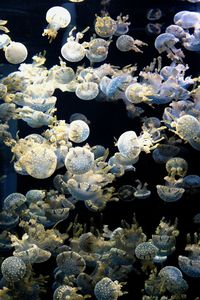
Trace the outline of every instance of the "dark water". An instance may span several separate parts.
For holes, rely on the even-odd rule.
[[[92,218],[96,227],[101,228],[103,224],[108,224],[111,229],[119,228],[122,218],[131,224],[134,213],[138,222],[149,239],[163,216],[172,223],[178,217],[178,229],[180,230],[175,253],[169,257],[166,265],[172,265],[177,266],[177,258],[179,254],[183,254],[186,243],[186,234],[200,230],[192,221],[193,217],[200,209],[199,194],[185,194],[181,200],[172,204],[161,201],[157,195],[155,185],[163,182],[163,178],[166,174],[165,166],[156,164],[153,160],[151,154],[141,154],[139,161],[135,166],[137,172],[128,172],[122,177],[115,181],[116,189],[125,184],[135,185],[135,180],[139,178],[143,183],[147,182],[152,193],[150,197],[144,200],[136,199],[132,202],[113,202],[107,205],[102,214],[89,212],[80,201],[77,205],[76,210],[71,213],[69,218],[58,226],[61,231],[65,229],[78,213],[80,223],[89,223],[88,220]],[[0,18],[8,20],[12,38],[25,44],[29,51],[27,62],[31,62],[31,57],[36,53],[46,50],[46,65],[50,67],[59,63],[60,49],[64,38],[65,30],[60,31],[55,41],[51,45],[41,34],[45,25],[45,13],[51,6],[62,5],[74,12],[72,20],[80,31],[87,26],[94,27],[95,13],[99,14],[102,8],[100,1],[88,0],[75,5],[67,1],[34,0],[0,0]],[[199,5],[183,1],[150,1],[112,0],[107,8],[112,18],[116,18],[121,11],[124,15],[129,14],[131,23],[129,34],[135,38],[140,39],[149,44],[144,49],[144,54],[132,52],[122,53],[112,45],[106,62],[122,67],[129,64],[137,64],[139,71],[151,62],[153,58],[159,56],[154,46],[155,35],[147,32],[146,25],[150,22],[147,18],[147,11],[152,8],[160,8],[163,16],[157,21],[151,23],[161,23],[161,33],[168,25],[172,24],[174,14],[182,10],[200,11]],[[101,144],[109,148],[111,154],[115,152],[114,139],[119,137],[122,133],[128,130],[133,130],[139,133],[141,126],[141,120],[137,118],[133,120],[128,118],[124,104],[120,101],[113,103],[93,101],[83,101],[79,99],[72,93],[62,93],[58,89],[55,93],[58,99],[56,106],[58,119],[65,119],[67,123],[71,114],[78,112],[85,114],[90,121],[91,133],[87,141],[91,145]],[[8,176],[6,181],[2,183],[1,195],[2,199],[12,192],[26,193],[29,189],[51,189],[53,176],[46,180],[38,180],[27,176],[15,175],[9,162],[11,158],[9,151],[1,145],[2,154],[1,159],[1,173]],[[141,290],[144,286],[145,275],[132,271],[128,278],[125,288],[129,293],[120,299],[142,299]],[[186,144],[182,146],[181,156],[187,160],[189,167],[188,174],[200,174],[200,161],[198,152]],[[185,62],[191,67],[188,73],[195,77],[199,74],[200,53],[185,51]],[[40,133],[42,129],[33,130],[21,121],[12,123],[13,132],[19,131],[20,138],[34,132]],[[199,281],[185,276],[189,286],[187,299],[191,300],[200,295],[199,288]],[[2,53],[0,53],[0,73],[4,76],[17,69],[17,67],[8,65]],[[145,106],[145,115],[161,117],[165,106],[157,106],[153,108]],[[36,270],[45,274],[52,274],[52,268],[53,262],[47,262],[42,265],[37,265]],[[44,299],[52,299],[51,284],[50,280],[48,287],[49,298],[45,295]],[[170,62],[163,56],[163,65]],[[90,34],[90,30],[85,36],[86,41]],[[64,173],[64,169],[56,173]],[[70,66],[77,66],[69,63]]]

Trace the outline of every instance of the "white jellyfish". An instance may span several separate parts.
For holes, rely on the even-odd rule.
[[[47,35],[51,43],[51,41],[57,36],[57,32],[60,28],[64,28],[68,26],[71,20],[71,16],[68,10],[63,7],[58,6],[54,6],[47,11],[46,15],[46,19],[49,24],[47,28],[44,31],[42,35],[44,36]]]
[[[133,51],[138,52],[144,52],[138,47],[143,46],[147,46],[147,44],[140,40],[136,40],[132,37],[128,35],[123,35],[119,36],[116,42],[116,46],[120,51],[125,52],[133,50]]]
[[[89,127],[86,122],[85,122],[81,120],[75,120],[70,123],[69,130],[69,139],[74,142],[76,143],[80,143],[84,141],[88,138],[90,131]]]
[[[83,174],[87,172],[93,167],[94,161],[94,154],[88,149],[80,147],[74,147],[76,148],[71,148],[66,156],[65,161],[65,165],[68,171],[72,173],[73,174]]]
[[[8,62],[12,64],[19,64],[23,62],[27,57],[28,53],[27,49],[22,43],[16,42],[11,42],[9,45],[4,48],[5,53],[5,57]]]
[[[82,100],[94,100],[92,99],[96,98],[99,93],[99,88],[97,83],[93,82],[89,82],[85,81],[87,82],[83,82],[77,85],[75,93],[78,98]]]
[[[140,146],[138,138],[135,132],[133,131],[126,131],[120,136],[117,142],[117,146],[119,150],[120,153],[124,156],[129,158],[133,158],[138,157],[141,151],[141,146]]]

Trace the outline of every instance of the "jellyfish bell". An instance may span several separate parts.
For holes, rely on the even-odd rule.
[[[147,46],[148,45],[140,40],[135,40],[129,35],[122,35],[120,36],[119,36],[116,42],[116,46],[120,51],[125,52],[133,50],[133,51],[142,53],[143,52],[139,47],[143,46]]]
[[[85,56],[86,52],[86,50],[83,45],[75,41],[68,41],[63,45],[61,49],[61,53],[64,59],[65,58],[67,61],[72,62],[78,62],[82,60]]]
[[[157,192],[159,197],[164,201],[167,202],[175,202],[181,199],[185,190],[184,188],[172,186],[158,185],[156,185]]]
[[[97,83],[93,82],[84,82],[77,85],[75,93],[78,98],[82,100],[92,100],[98,96],[99,92],[99,88]]]
[[[71,148],[66,156],[65,161],[65,165],[68,171],[69,171],[73,174],[83,174],[87,172],[93,167],[94,159],[94,154],[89,150],[85,148],[79,147],[74,147],[76,148]]]
[[[95,30],[96,34],[100,36],[101,37],[105,38],[113,36],[117,28],[117,24],[115,20],[114,20],[109,16],[107,15],[102,17],[96,16],[95,25]]]
[[[27,57],[28,53],[27,49],[22,43],[16,42],[11,42],[9,45],[4,48],[5,53],[5,57],[8,62],[12,64],[19,64],[23,62]]]
[[[141,149],[140,144],[137,136],[135,132],[133,131],[126,131],[120,136],[116,144],[118,148],[120,153],[125,157],[133,158],[138,157],[139,153],[140,155]]]

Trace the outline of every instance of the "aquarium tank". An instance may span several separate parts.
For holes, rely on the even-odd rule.
[[[200,81],[200,0],[194,0],[38,0],[0,0],[0,300],[156,300],[200,300]]]

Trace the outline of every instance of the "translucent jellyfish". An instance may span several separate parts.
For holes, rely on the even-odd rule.
[[[188,165],[185,159],[179,157],[175,157],[170,159],[166,162],[166,169],[168,173],[168,176],[174,178],[178,176],[179,177],[184,177],[186,174],[188,169]]]
[[[114,34],[116,36],[124,35],[125,34],[129,31],[129,25],[130,27],[131,23],[126,21],[130,18],[129,17],[128,15],[124,16],[123,17],[121,13],[118,17],[117,15],[117,22],[116,20],[117,26],[117,28]]]
[[[124,97],[123,96],[123,95],[127,87],[131,82],[133,80],[132,76],[128,75],[120,75],[111,79],[107,80],[107,77],[103,77],[100,84],[100,87],[103,92],[105,92],[106,96],[114,100],[116,100]],[[105,85],[105,91],[104,88],[104,83]]]
[[[188,175],[184,177],[183,180],[183,187],[186,189],[191,189],[200,188],[200,176],[196,175]]]
[[[156,187],[158,195],[163,201],[168,202],[175,202],[181,199],[185,190],[184,188],[178,187],[171,185],[173,186],[161,185],[156,185]]]
[[[8,211],[13,213],[18,212],[18,213],[23,209],[24,205],[26,202],[26,198],[23,194],[19,193],[12,193],[4,199],[3,204],[3,208]]]
[[[162,16],[162,11],[158,8],[152,8],[147,11],[147,15],[146,16],[148,20],[153,21],[159,20]]]
[[[92,39],[89,43],[88,51],[86,52],[86,56],[90,61],[91,62],[101,62],[107,58],[108,52],[108,48],[110,44],[110,41],[107,41],[103,39],[99,38],[94,38],[96,39]]]
[[[81,290],[83,294],[92,294],[93,292],[93,288],[94,290],[95,283],[92,277],[93,276],[91,276],[86,273],[80,273],[77,278],[77,285]]]
[[[24,262],[19,258],[14,256],[10,256],[4,260],[1,266],[1,270],[2,274],[6,281],[7,281],[10,283],[14,283],[19,281],[24,278],[24,277],[26,273],[26,266]]]
[[[87,172],[93,167],[94,161],[94,154],[89,150],[85,148],[80,147],[76,147],[70,149],[65,159],[65,165],[68,171],[72,173],[73,174],[83,174]]]
[[[104,147],[105,146],[99,145],[95,145],[97,146],[93,146],[91,149],[91,151],[94,155],[94,158],[95,160],[99,158],[107,158],[108,154],[109,154],[109,150]]]
[[[82,295],[78,294],[77,293],[77,288],[72,287],[68,285],[60,285],[54,292],[53,296],[53,300],[63,300],[67,299],[80,300],[84,300],[84,297]],[[69,0],[72,2],[82,2],[77,0],[76,1]]]
[[[177,25],[173,25],[175,24],[168,26],[165,31],[167,33],[173,34],[175,37],[182,41],[184,37],[185,38],[186,37],[186,33],[182,27]]]
[[[29,203],[36,203],[37,201],[41,201],[45,198],[46,194],[46,191],[44,190],[39,190],[31,189],[33,190],[29,190],[26,194],[26,198]]]
[[[0,30],[6,33],[10,32],[9,31],[9,30],[5,25],[7,24],[7,20],[0,20]]]
[[[126,131],[128,132],[124,132],[119,138],[117,142],[117,146],[119,150],[119,151],[124,157],[133,158],[137,158],[141,151],[141,147],[137,136],[135,132],[133,131]]]
[[[116,21],[111,18],[110,16],[106,15],[102,17],[96,16],[95,25],[95,32],[101,37],[105,38],[113,36],[116,31],[117,27],[117,25]]]
[[[179,152],[180,151],[178,147],[174,145],[160,144],[157,148],[153,150],[152,155],[153,158],[156,163],[163,164],[167,162],[170,158],[176,156]]]
[[[97,97],[97,96],[99,93],[99,88],[97,83],[93,82],[82,82],[84,83],[79,83],[77,86],[75,93],[78,98],[82,100],[92,100]]]
[[[0,118],[1,122],[7,122],[9,120],[14,118],[15,116],[16,107],[14,103],[4,103],[0,104]],[[0,89],[1,90],[1,86]],[[1,91],[0,92],[1,94]]]
[[[136,191],[134,193],[135,198],[141,199],[145,199],[149,197],[151,195],[151,191],[147,189],[148,184],[146,183],[145,182],[143,186],[140,180],[136,180],[136,181],[138,184],[136,188]]]
[[[79,41],[81,39],[84,37],[84,33],[90,28],[88,27],[84,30],[82,32],[78,32],[74,38],[73,35],[73,31],[76,30],[76,27],[75,27],[70,31],[69,36],[67,39],[67,42],[62,46],[61,51],[62,56],[68,61],[73,62],[78,62],[82,60],[85,57],[86,53],[86,49],[84,48],[88,47],[88,43],[85,42],[85,43],[80,44]]]
[[[171,59],[171,60],[175,60],[182,61],[182,58],[184,58],[184,54],[181,49],[177,49],[175,46],[175,44],[179,42],[179,38],[178,40],[173,34],[167,33],[162,33],[164,34],[160,34],[155,40],[155,47],[159,52],[160,53],[167,52],[167,57]]]
[[[76,143],[80,143],[85,141],[88,137],[90,133],[90,130],[88,124],[81,120],[75,120],[70,123],[69,130],[69,139],[74,142]]]
[[[147,33],[149,33],[151,35],[159,35],[161,33],[162,25],[163,24],[157,23],[149,23],[145,26],[147,27],[145,28]]]
[[[73,69],[65,65],[67,64],[60,59],[60,66],[57,65],[52,67],[49,71],[48,78],[48,80],[53,80],[54,82],[54,87],[59,89],[64,92],[66,88],[66,84],[70,83],[71,81],[75,79],[75,73]]]
[[[80,113],[73,113],[70,117],[69,119],[70,123],[77,120],[81,120],[88,124],[89,126],[90,122],[84,114]]]
[[[1,34],[0,37],[0,49],[2,49],[9,45],[11,42],[11,41],[10,37],[6,34]]]
[[[125,52],[133,50],[133,51],[142,53],[143,52],[139,47],[143,46],[147,46],[147,44],[140,40],[134,40],[131,36],[127,35],[123,35],[119,36],[116,42],[116,46],[120,51]]]
[[[23,62],[27,57],[28,54],[27,49],[22,43],[16,42],[11,42],[9,45],[4,48],[5,52],[5,57],[8,62],[12,64],[19,64]]]
[[[126,98],[132,103],[136,104],[147,101],[150,101],[151,98],[155,93],[154,89],[149,85],[142,84],[138,83],[133,83],[128,86],[125,92]]]
[[[77,253],[72,251],[67,251],[69,252],[63,252],[58,255],[56,259],[57,264],[60,270],[65,273],[65,275],[69,276],[72,275],[77,275],[82,272],[83,272],[86,266],[85,260]]]
[[[19,215],[15,215],[17,214],[7,212],[4,210],[5,211],[0,212],[0,227],[1,229],[5,229],[9,230],[8,229],[16,227],[19,221]]]
[[[48,26],[44,31],[42,35],[45,36],[47,35],[50,42],[55,39],[57,35],[57,31],[61,28],[64,28],[68,26],[71,20],[71,16],[69,12],[66,8],[59,6],[54,6],[49,9],[46,14],[46,21],[49,23]]]
[[[118,196],[121,201],[130,202],[134,200],[135,196],[134,197],[135,188],[133,186],[129,185],[124,185],[120,187],[118,191]]]
[[[145,260],[150,260],[154,258],[158,252],[158,249],[153,243],[149,242],[145,242],[138,244],[135,249],[135,254],[138,259]]]
[[[40,146],[35,146],[24,154],[20,159],[20,163],[25,169],[28,174],[33,177],[39,179],[44,179],[49,177],[55,172],[57,164],[57,158],[53,150],[52,150],[46,146]]]
[[[117,282],[119,281],[113,281],[109,278],[108,277],[104,277],[104,278],[97,282],[94,289],[94,293],[97,300],[117,300],[119,296],[122,296],[123,294],[122,290],[121,292],[121,288],[122,286]]]
[[[200,122],[195,117],[191,115],[185,114],[179,118],[170,125],[173,127],[175,127],[175,133],[181,137],[183,139],[187,141],[194,140],[197,138],[200,132]]]

